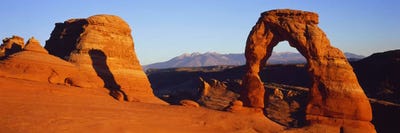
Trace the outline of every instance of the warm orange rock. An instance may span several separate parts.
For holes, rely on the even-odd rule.
[[[36,52],[48,54],[48,51],[41,46],[38,40],[37,40],[33,37],[29,39],[23,50],[27,51],[31,51]]]
[[[200,83],[198,87],[200,95],[194,95],[195,99],[199,98],[198,99],[197,102],[201,105],[207,108],[218,110],[226,110],[227,107],[231,106],[231,102],[236,101],[239,96],[239,95],[233,92],[232,90],[235,89],[233,86],[238,83],[234,81],[219,81],[215,79],[206,79],[200,78],[199,83]]]
[[[232,102],[231,101],[230,105],[226,110],[226,111],[231,112],[239,112],[243,110],[243,102],[239,100],[236,100]]]
[[[233,107],[234,106],[243,106],[243,102],[239,100],[236,100],[231,103]]]
[[[245,51],[247,72],[243,79],[243,90],[241,95],[245,106],[258,107],[264,107],[264,87],[258,75],[260,69],[271,55],[273,47],[282,41],[288,41],[290,46],[294,47],[307,59],[308,65],[308,69],[313,81],[309,95],[310,99],[306,108],[307,117],[311,124],[316,123],[326,123],[320,119],[327,117],[327,118],[362,121],[368,123],[372,118],[371,108],[368,100],[357,80],[352,68],[342,52],[338,49],[330,45],[330,43],[324,32],[318,26],[318,16],[316,13],[294,10],[285,9],[283,10],[273,10],[262,13],[257,23],[253,28],[248,38]],[[340,122],[333,126],[344,127],[350,126],[345,122]],[[371,129],[370,132],[374,132],[372,124],[361,124]],[[364,128],[359,125],[355,128]]]
[[[21,37],[15,35],[10,38],[7,38],[3,39],[3,43],[0,46],[0,57],[2,57],[7,56],[20,51],[23,49],[24,45],[24,39]]]
[[[154,96],[149,82],[136,56],[134,49],[134,45],[130,29],[128,24],[118,16],[108,15],[96,15],[85,19],[72,19],[68,20],[63,23],[57,23],[55,28],[52,33],[50,38],[46,43],[45,47],[49,52],[49,53],[64,59],[78,66],[80,70],[90,73],[93,77],[102,79],[104,82],[104,87],[110,90],[110,95],[114,96],[117,99],[121,99],[120,95],[112,95],[115,94],[122,94],[124,101],[138,101],[154,103],[165,103]]]
[[[200,105],[196,102],[192,100],[190,100],[184,99],[186,100],[181,100],[180,103],[182,106],[193,107],[200,107]]]
[[[0,131],[3,133],[43,133],[66,132],[83,133],[87,132],[106,133],[122,132],[135,133],[258,133],[279,133],[286,128],[264,117],[262,113],[243,114],[239,113],[229,113],[221,111],[216,111],[204,108],[200,108],[177,106],[168,106],[144,103],[132,102],[117,102],[108,96],[103,89],[88,89],[58,85],[50,85],[46,83],[0,77],[0,124],[1,122]]]
[[[43,82],[55,84],[64,84],[83,87],[97,87],[96,82],[89,79],[84,72],[80,72],[74,65],[68,62],[54,56],[47,54],[47,52],[40,44],[36,39],[32,38],[27,42],[23,51],[10,55],[4,60],[0,60],[0,77],[4,77],[20,79],[35,81]]]

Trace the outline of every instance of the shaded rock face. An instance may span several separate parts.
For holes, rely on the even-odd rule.
[[[10,38],[6,38],[2,40],[3,42],[0,46],[0,58],[7,56],[20,51],[24,48],[24,39],[21,37],[15,35]]]
[[[354,72],[355,72],[362,87],[365,91],[368,97],[377,99],[384,100],[400,104],[400,81],[400,50],[393,50],[380,53],[376,53],[368,57],[353,63]]]
[[[200,82],[201,80],[200,93],[200,97],[197,101],[203,106],[211,109],[222,110],[226,110],[231,104],[232,103],[238,99],[239,95],[234,92],[239,89],[240,83],[239,81],[230,81],[232,80],[224,81],[220,81],[213,79],[207,80],[203,80],[201,77]]]
[[[54,28],[49,39],[49,40],[46,41],[45,49],[47,49],[48,50],[50,54],[60,57],[60,58],[68,60],[71,52],[76,48],[76,45],[79,40],[80,35],[82,34],[85,27],[88,23],[85,19],[72,19],[68,20],[63,23],[56,23]]]
[[[110,94],[117,99],[121,99],[121,97],[128,101],[140,101],[154,103],[164,103],[153,95],[148,79],[143,71],[134,51],[134,45],[129,25],[118,16],[108,15],[96,15],[85,19],[72,19],[68,20],[63,23],[57,23],[55,28],[52,33],[50,39],[46,43],[45,47],[49,52],[51,54],[66,60],[78,66],[81,71],[87,72],[94,77],[99,78],[104,82],[104,87],[110,90]]]
[[[307,59],[309,75],[311,75],[312,83],[309,95],[309,101],[306,109],[307,119],[311,124],[317,123],[321,123],[333,125],[346,131],[362,131],[371,132],[375,131],[373,125],[369,122],[372,118],[372,114],[371,107],[367,98],[359,84],[352,68],[342,52],[338,49],[331,46],[329,41],[324,32],[318,26],[318,15],[314,13],[302,11],[285,9],[287,10],[273,10],[262,13],[257,23],[253,28],[249,35],[247,42],[245,51],[247,72],[243,78],[243,89],[241,93],[241,98],[246,106],[256,107],[260,108],[264,107],[264,96],[265,90],[258,74],[263,64],[260,62],[265,62],[271,56],[273,48],[280,42],[285,40],[289,42],[290,46],[294,47]]]
[[[306,125],[305,115],[305,111],[307,100],[308,88],[273,83],[268,83],[264,85],[267,92],[265,96],[265,101],[267,101],[265,107],[265,115],[272,120],[288,127],[301,127]]]
[[[355,72],[358,78],[360,84],[365,91],[368,97],[378,99],[376,100],[370,100],[373,111],[373,117],[372,121],[378,133],[387,133],[396,132],[400,131],[400,128],[397,123],[390,121],[396,121],[400,119],[400,68],[400,50],[392,50],[389,51],[378,53],[373,54],[370,56],[361,60],[352,63]]]
[[[186,99],[196,101],[198,100],[201,94],[201,90],[203,86],[203,82],[198,78],[194,78],[196,79],[191,79],[183,81],[184,82],[177,83],[173,85],[165,86],[167,87],[160,89],[161,88],[157,88],[155,91],[155,93],[158,97],[171,104],[180,104],[180,101]]]
[[[400,128],[397,122],[400,118],[400,104],[396,104],[384,101],[377,100],[373,99],[370,100],[373,110],[373,117],[374,115],[372,122],[376,128],[377,132],[380,133],[394,133],[400,131]]]
[[[187,80],[181,83],[174,85],[170,85],[165,88],[156,91],[156,95],[162,99],[172,104],[180,104],[180,101],[188,99],[188,100],[192,100],[198,102],[201,106],[217,110],[225,110],[229,106],[231,102],[235,101],[239,96],[237,93],[240,87],[240,81],[227,80],[223,81],[219,81],[215,79],[211,79],[198,77],[197,79]]]

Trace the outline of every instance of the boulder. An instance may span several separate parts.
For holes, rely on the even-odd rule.
[[[239,100],[236,100],[232,102],[231,105],[233,106],[242,107],[243,106],[243,102]]]
[[[370,132],[375,132],[374,126],[370,122],[372,118],[372,112],[370,104],[367,98],[359,84],[353,70],[342,51],[330,45],[330,43],[324,32],[318,26],[318,15],[315,13],[296,10],[283,9],[281,10],[273,10],[262,13],[258,21],[250,33],[247,40],[245,54],[247,71],[243,79],[243,89],[241,92],[241,98],[245,106],[260,108],[264,108],[264,86],[260,79],[259,74],[260,69],[264,64],[260,62],[266,62],[272,53],[272,49],[281,41],[288,41],[290,46],[294,47],[307,59],[308,69],[312,79],[312,84],[309,95],[309,99],[306,110],[307,117],[305,118],[312,124],[328,124],[341,129],[348,129],[355,132],[358,129]]]
[[[231,102],[229,107],[225,109],[227,110],[225,111],[232,112],[239,112],[243,110],[243,102],[239,100],[236,100]]]
[[[200,107],[200,106],[197,102],[190,100],[181,100],[180,103],[182,106],[193,107]]]
[[[110,92],[116,92],[121,93],[126,101],[131,101],[128,99],[138,99],[143,102],[167,104],[154,96],[149,82],[138,60],[134,50],[134,45],[130,29],[128,24],[118,16],[110,15],[96,15],[85,19],[72,19],[68,20],[63,23],[57,23],[51,35],[50,39],[46,41],[45,47],[49,52],[51,54],[57,56],[74,64],[81,70],[89,73],[89,75],[102,80],[105,88],[109,89]],[[121,99],[119,96],[115,99]]]

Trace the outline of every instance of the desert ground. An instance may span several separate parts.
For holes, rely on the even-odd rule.
[[[162,105],[134,102],[121,102],[114,99],[108,95],[107,89],[91,89],[60,85],[56,85],[38,82],[16,79],[4,78],[0,78],[0,96],[1,100],[0,105],[0,131],[11,133],[44,132],[121,132],[125,133],[136,132],[150,133],[165,132],[183,133],[192,132],[196,133],[205,132],[236,132],[240,133],[263,132],[275,132],[283,130],[284,128],[265,117],[260,113],[249,112],[239,113],[224,112],[203,108],[189,107],[173,105]]]

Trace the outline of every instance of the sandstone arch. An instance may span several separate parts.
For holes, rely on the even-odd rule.
[[[326,123],[338,125],[341,127],[346,127],[343,125],[352,125],[357,128],[363,126],[374,131],[373,126],[370,122],[372,118],[371,108],[368,99],[359,84],[352,68],[342,52],[338,49],[330,45],[330,42],[323,31],[318,26],[318,16],[316,13],[294,10],[285,9],[281,10],[273,10],[262,13],[258,21],[249,34],[245,51],[247,71],[243,79],[243,89],[241,93],[241,98],[246,106],[264,108],[264,87],[258,74],[260,69],[266,61],[271,55],[273,47],[282,41],[288,41],[290,46],[294,47],[307,59],[308,65],[308,70],[312,79],[312,84],[309,95],[309,100],[306,111],[308,121],[312,123]],[[357,124],[352,123],[354,119]],[[360,120],[361,124],[357,123]]]

